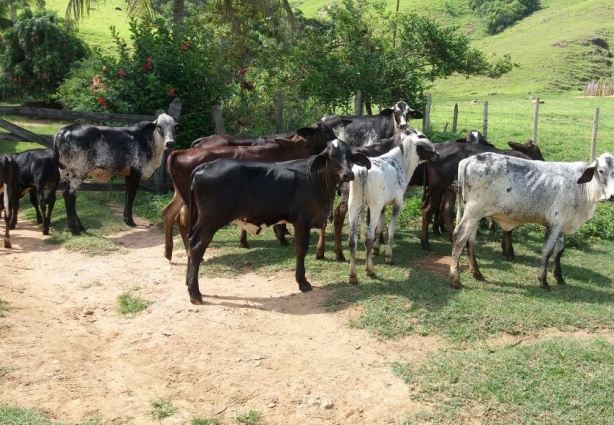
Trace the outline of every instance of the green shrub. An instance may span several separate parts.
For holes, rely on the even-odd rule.
[[[231,94],[235,82],[231,78],[230,69],[208,31],[196,21],[188,20],[180,27],[167,24],[164,20],[159,19],[154,22],[132,20],[130,27],[133,48],[129,48],[127,42],[111,27],[111,35],[114,39],[117,56],[104,56],[98,50],[90,59],[80,62],[58,91],[56,99],[67,108],[94,111],[143,114],[153,115],[157,109],[166,109],[174,97],[179,97],[182,104],[182,128],[177,140],[180,147],[186,147],[194,138],[213,133],[211,106],[221,102]]]
[[[67,28],[64,19],[59,18],[55,12],[45,10],[33,12],[27,9],[17,19],[14,25],[4,30],[0,35],[0,68],[4,71],[0,78],[0,98],[5,101],[17,98],[22,99],[26,97],[46,98],[56,91],[60,83],[68,74],[73,63],[89,56],[88,46],[78,38],[74,27]]]
[[[509,26],[534,12],[539,9],[539,0],[469,0],[468,5],[483,18],[486,24],[486,29],[489,34],[495,34],[500,32]]]

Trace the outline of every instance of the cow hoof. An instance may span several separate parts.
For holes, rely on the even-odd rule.
[[[6,238],[4,238],[4,248],[12,248],[11,242],[10,239]]]
[[[394,264],[392,258],[390,257],[386,257],[385,259],[385,263],[388,265],[392,265]]]
[[[544,290],[547,291],[551,291],[551,288],[547,282],[540,284],[539,287]]]
[[[315,258],[319,260],[323,259],[325,258],[325,254],[324,251],[317,250],[316,253]]]
[[[136,227],[136,224],[132,218],[124,218],[124,223],[127,225],[131,227]]]
[[[246,242],[241,242],[240,245],[240,247],[245,249],[249,249],[252,247]]]
[[[336,261],[341,262],[347,262],[347,261],[343,253],[341,252],[337,253],[335,253],[336,255]]]
[[[453,279],[451,285],[454,289],[462,289],[464,287],[461,282],[457,279]]]
[[[80,236],[81,234],[80,230],[76,229],[69,229],[72,235],[75,236]]]
[[[190,302],[193,304],[198,305],[202,305],[203,303],[202,294],[199,293],[195,295],[190,294]]]
[[[484,279],[484,277],[481,272],[477,271],[479,272],[474,272],[473,275],[474,278],[479,281],[483,281]]]
[[[508,255],[507,254],[506,259],[511,262],[516,262],[516,258],[515,255],[511,254],[513,255]]]
[[[289,242],[284,238],[279,241],[281,246],[289,246]]]
[[[421,245],[423,250],[429,252],[431,251],[430,245],[428,241],[421,241]]]
[[[48,230],[43,230],[43,235],[49,235],[49,230],[47,229]]]
[[[171,261],[172,259],[172,249],[165,249],[165,253],[164,255],[167,260]]]
[[[375,271],[373,270],[366,270],[366,274],[370,277],[375,277]]]
[[[313,289],[312,285],[307,282],[303,283],[299,283],[299,287],[300,291],[304,293],[307,292],[311,291]]]
[[[16,226],[16,225],[15,223],[11,223],[9,226],[10,231],[11,230],[14,230]]]
[[[557,285],[562,286],[562,285],[566,285],[566,284],[565,280],[561,278],[562,279],[556,279],[556,281]]]
[[[357,276],[350,276],[349,279],[349,284],[353,285],[357,285],[359,283],[358,280]]]
[[[378,256],[380,255],[380,250],[379,248],[375,248],[374,246],[372,253],[373,251],[373,255]]]

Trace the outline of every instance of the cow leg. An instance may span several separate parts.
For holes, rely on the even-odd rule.
[[[459,289],[463,287],[459,278],[459,259],[470,235],[472,235],[474,242],[477,232],[478,224],[479,220],[469,219],[470,215],[466,210],[463,217],[456,227],[453,233],[453,243],[450,268],[450,276],[452,287]]]
[[[398,219],[401,209],[401,205],[395,204],[393,208],[392,214],[388,230],[388,242],[385,255],[385,260],[386,264],[393,265],[392,255],[393,245],[393,241],[396,230]]]
[[[377,225],[379,221],[379,216],[371,214],[367,226],[365,238],[366,256],[366,272],[368,276],[375,276],[373,261],[373,249],[374,241],[376,236],[375,233]],[[381,211],[382,207],[377,208],[373,206],[372,211]]]
[[[440,207],[442,197],[441,193],[435,192],[429,192],[426,197],[423,203],[422,208],[422,222],[421,243],[423,250],[430,251],[429,237],[428,232],[431,221],[434,211]]]
[[[352,204],[349,209],[349,231],[348,244],[350,252],[350,258],[349,281],[350,284],[358,284],[358,280],[356,266],[356,260],[355,256],[358,237],[358,225],[362,212],[363,206],[360,204]]]
[[[327,228],[326,223],[324,225],[319,231],[318,241],[316,247],[316,259],[323,259],[325,254],[325,242],[326,226]]]
[[[35,189],[30,189],[29,192],[30,201],[35,210],[36,214],[36,218],[37,224],[42,224],[43,222],[43,215],[41,215],[41,210],[39,207],[39,199],[42,202],[43,199],[42,194],[38,195],[38,186],[35,191]]]
[[[164,252],[165,257],[170,261],[172,259],[173,243],[173,227],[176,220],[178,222],[180,210],[183,204],[183,200],[176,190],[175,191],[173,197],[169,203],[162,209],[162,219],[165,237]]]
[[[135,199],[139,183],[140,183],[141,175],[139,172],[134,169],[131,169],[130,173],[125,179],[126,183],[125,204],[123,221],[129,226],[134,227],[136,225],[133,219],[133,215],[132,211],[134,199]]]
[[[502,253],[508,261],[516,261],[515,256],[514,249],[512,243],[512,230],[508,231],[504,231],[501,245],[502,249]]]
[[[564,251],[564,235],[560,234],[559,238],[557,238],[553,252],[554,260],[553,277],[558,285],[565,285],[566,283],[562,275],[560,260],[562,255]]]
[[[337,262],[345,262],[347,261],[343,254],[342,243],[342,236],[343,224],[348,210],[349,188],[349,184],[345,183],[342,185],[341,192],[340,201],[334,211],[334,247],[333,247]]]
[[[248,242],[247,241],[247,231],[243,229],[240,229],[240,233],[239,238],[240,247],[245,249],[249,249],[251,248]]]
[[[39,185],[39,196],[43,218],[43,235],[49,235],[51,216],[56,202],[57,180],[49,189],[46,197],[44,197],[44,192],[43,185]]]
[[[540,287],[546,290],[550,290],[550,286],[547,282],[547,267],[549,259],[555,249],[557,242],[561,235],[559,228],[554,228],[547,224],[545,233],[544,244],[542,250],[542,259],[539,272],[539,277]]]
[[[452,190],[446,190],[443,196],[443,199],[441,205],[442,212],[441,214],[443,218],[445,227],[448,231],[449,240],[452,244],[453,240],[454,218],[454,207],[456,200],[456,193]]]
[[[10,239],[10,234],[9,230],[10,224],[10,220],[11,218],[8,212],[8,209],[5,209],[4,213],[5,229],[5,233],[3,242],[4,248],[10,248],[12,247]]]
[[[299,285],[300,292],[307,292],[312,290],[312,285],[307,280],[305,276],[305,271],[304,260],[309,247],[310,231],[309,223],[294,223],[295,235],[296,267],[295,278]]]
[[[469,260],[469,264],[470,270],[476,280],[485,280],[481,272],[480,272],[476,257],[475,256],[475,250],[477,231],[478,226],[476,224],[475,232],[468,232],[467,243],[467,249]]]
[[[186,285],[187,285],[191,303],[194,304],[203,304],[202,294],[200,292],[198,279],[199,267],[205,252],[216,231],[209,227],[195,232],[191,235],[189,243],[190,247],[188,255],[188,265],[186,277]],[[196,224],[200,229],[201,225]]]
[[[18,217],[17,210],[18,212],[20,200],[19,202],[19,196],[17,196],[15,207],[15,213],[12,212],[11,207],[11,201],[9,198],[8,200],[5,212],[9,214],[9,227],[11,230],[15,229]]]
[[[286,234],[289,234],[287,230],[285,222],[281,224],[275,224],[273,227],[274,232],[278,241],[279,241],[281,246],[287,246],[290,244],[289,243],[285,237]]]
[[[190,253],[189,252],[188,227],[189,223],[188,210],[187,205],[183,204],[180,209],[176,221],[177,226],[179,230],[186,252]]]
[[[65,205],[67,218],[67,225],[69,229],[73,235],[79,235],[81,231],[85,230],[78,219],[76,212],[76,190],[71,189],[70,185],[67,181],[63,192],[63,196],[65,201]]]
[[[489,219],[488,229],[490,233],[495,233],[496,229],[496,225],[494,219],[490,218]]]
[[[380,247],[383,240],[383,232],[386,226],[385,219],[385,206],[381,211],[379,217],[377,226],[375,230],[374,236],[373,247],[373,255],[380,255]],[[370,219],[370,214],[369,214],[367,218],[368,222]],[[370,213],[370,208],[368,212]]]

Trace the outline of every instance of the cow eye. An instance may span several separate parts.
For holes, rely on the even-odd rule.
[[[601,174],[602,174],[605,172],[601,169],[600,169],[597,171]]]

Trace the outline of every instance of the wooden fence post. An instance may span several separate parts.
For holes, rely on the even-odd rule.
[[[538,129],[538,120],[539,112],[540,98],[537,98],[535,101],[534,119],[533,124],[533,133],[532,138],[533,142],[537,143]]]
[[[427,100],[424,117],[423,120],[423,132],[427,132],[430,126],[430,112],[432,101],[432,96],[433,95],[429,94],[427,96]]]
[[[355,113],[353,113],[357,116],[362,116],[363,108],[362,99],[362,95],[360,90],[357,90],[357,92],[355,98]]]
[[[483,120],[483,134],[484,138],[487,138],[488,134],[488,101],[484,101]]]
[[[216,134],[226,134],[226,130],[225,130],[223,118],[221,109],[219,105],[214,105],[212,108],[212,112],[216,130]]]
[[[598,128],[599,112],[599,108],[595,108],[593,124],[592,138],[591,142],[590,161],[591,162],[595,161],[596,154],[596,150],[597,132]]]
[[[277,92],[276,113],[276,125],[277,133],[281,133],[283,130],[283,96],[282,91],[280,88]]]
[[[455,105],[453,115],[453,121],[452,132],[456,133],[457,131],[458,112],[458,105],[456,102]]]

